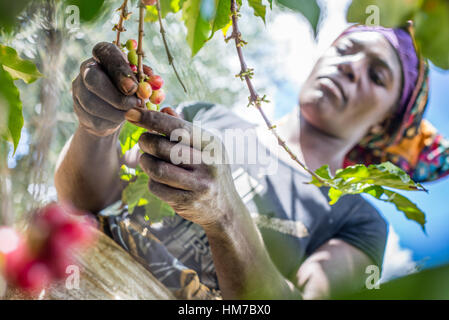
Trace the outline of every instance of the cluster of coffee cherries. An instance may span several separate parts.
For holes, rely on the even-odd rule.
[[[161,76],[154,74],[152,69],[147,66],[143,66],[144,77],[139,83],[138,89],[136,93],[138,97],[144,101],[147,108],[151,110],[159,110],[159,105],[164,101],[165,97],[165,93],[162,88],[164,81]],[[138,74],[138,70],[137,66],[138,62],[138,56],[136,51],[138,46],[137,41],[133,39],[128,39],[124,47],[128,50],[127,58],[132,71],[137,75]]]
[[[2,274],[8,284],[19,288],[31,295],[37,294],[50,284],[63,279],[70,274],[69,266],[76,265],[75,261],[74,250],[85,248],[95,242],[95,233],[93,229],[96,225],[92,217],[81,216],[79,211],[68,205],[52,203],[34,213],[30,226],[26,231],[26,236],[9,226],[0,226],[0,277]]]

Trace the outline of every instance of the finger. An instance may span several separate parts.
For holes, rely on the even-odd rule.
[[[166,107],[160,110],[160,112],[162,112],[178,118],[181,118],[179,114],[176,112],[170,107]]]
[[[169,204],[175,211],[180,212],[183,206],[188,207],[193,201],[194,195],[192,191],[189,191],[177,189],[158,182],[154,180],[150,179],[148,186],[149,190],[155,195],[162,200]]]
[[[76,94],[79,103],[82,108],[88,113],[94,116],[105,119],[111,121],[115,123],[120,123],[125,120],[124,116],[126,112],[115,108],[111,105],[97,96],[86,88],[83,82],[79,76],[75,80],[73,85],[76,87]]]
[[[193,145],[193,127],[191,123],[164,113],[148,110],[133,108],[128,111],[125,115],[126,119],[136,125],[146,129],[169,137],[171,141],[178,141],[186,145],[191,146]],[[201,150],[202,145],[194,146]],[[195,134],[202,134],[199,129]]]
[[[95,59],[102,67],[115,85],[123,94],[128,95],[134,94],[137,90],[138,84],[137,80],[128,63],[122,51],[114,44],[107,42],[101,42],[94,46],[92,53]]]
[[[153,180],[177,189],[195,191],[201,191],[205,190],[206,186],[203,182],[203,180],[198,178],[192,171],[189,171],[182,168],[156,158],[144,152],[139,159],[139,163],[142,168],[147,174]]]
[[[155,157],[190,170],[195,169],[195,164],[199,165],[201,162],[201,151],[192,148],[182,144],[171,142],[163,136],[146,132],[141,135],[139,139],[139,146],[142,151]]]
[[[78,97],[74,97],[74,110],[79,120],[80,125],[87,129],[90,132],[96,135],[103,136],[109,135],[116,131],[120,125],[111,121],[100,118],[93,116],[85,111],[81,106],[77,98]]]
[[[81,65],[81,77],[86,88],[93,93],[116,108],[122,110],[126,111],[134,107],[141,105],[140,99],[138,99],[135,95],[127,96],[118,91],[107,75],[102,69],[96,61],[91,61]]]

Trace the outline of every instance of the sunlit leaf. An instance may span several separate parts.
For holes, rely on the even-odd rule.
[[[398,210],[404,213],[407,219],[413,220],[420,224],[423,229],[425,224],[425,214],[412,202],[407,198],[395,192],[385,188],[413,191],[423,191],[425,190],[420,184],[416,183],[400,168],[389,162],[369,166],[359,165],[350,166],[344,169],[338,170],[333,178],[327,165],[320,168],[315,171],[316,175],[320,178],[313,177],[310,183],[318,187],[329,187],[328,195],[330,200],[329,202],[332,206],[343,196],[349,194],[359,194],[364,193],[372,196],[380,200],[394,204]]]
[[[231,16],[230,5],[231,1],[229,0],[215,0],[216,2],[216,8],[217,8],[213,22],[212,27],[212,31],[210,36],[209,39],[212,38],[215,32],[221,29],[223,29],[224,35],[231,24]]]
[[[20,138],[21,134],[21,130],[23,126],[22,103],[20,99],[19,91],[15,85],[13,79],[10,74],[0,67],[0,102],[5,108],[0,108],[7,110],[8,117],[7,126],[7,132],[0,132],[2,137],[12,141],[14,146],[14,152],[18,145]]]
[[[120,133],[119,138],[122,154],[124,154],[128,151],[130,150],[137,144],[140,137],[142,133],[144,133],[146,130],[142,128],[132,124],[126,121]]]
[[[166,203],[151,193],[148,188],[149,179],[147,175],[143,173],[139,173],[135,181],[128,184],[128,185],[124,190],[122,194],[122,201],[128,205],[128,209],[131,214],[133,213],[136,207],[141,206],[145,208],[145,214],[152,222],[156,222],[164,217],[172,216],[175,214],[173,209]]]
[[[187,41],[192,51],[192,57],[202,48],[209,37],[212,28],[210,21],[208,21],[202,13],[201,6],[203,1],[199,0],[185,0],[183,7],[183,19],[185,23],[187,30]]]
[[[161,13],[161,17],[164,18],[170,13],[175,13],[179,11],[182,7],[183,4],[185,0],[159,0],[160,2]],[[145,21],[150,22],[154,22],[158,20],[158,18],[157,7],[154,5],[150,5],[152,6],[147,6],[146,9]]]
[[[3,69],[10,73],[14,80],[21,79],[27,83],[31,83],[43,75],[37,70],[35,64],[30,61],[21,59],[18,55],[15,49],[4,45],[0,45],[0,65],[3,65]]]
[[[254,15],[260,17],[264,22],[265,24],[266,7],[263,3],[262,5],[262,0],[248,0],[248,3],[250,7],[254,10]]]

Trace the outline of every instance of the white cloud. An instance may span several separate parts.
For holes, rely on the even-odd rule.
[[[413,260],[412,253],[410,249],[403,248],[400,246],[398,234],[395,232],[392,226],[390,225],[383,266],[382,276],[380,282],[384,282],[400,277],[416,272],[418,266],[417,262]]]

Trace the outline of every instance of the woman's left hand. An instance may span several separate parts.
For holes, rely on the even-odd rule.
[[[164,113],[140,109],[131,109],[125,115],[126,119],[134,124],[149,130],[140,137],[139,142],[140,149],[144,152],[140,158],[140,166],[150,176],[149,188],[151,192],[167,203],[182,217],[200,225],[206,229],[218,225],[230,219],[233,209],[241,200],[235,189],[230,169],[226,161],[226,152],[224,146],[219,138],[200,128],[177,117]]]

